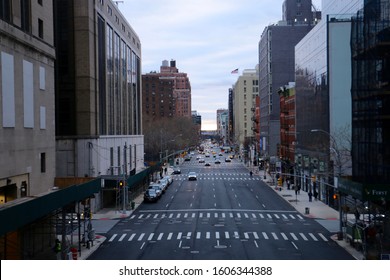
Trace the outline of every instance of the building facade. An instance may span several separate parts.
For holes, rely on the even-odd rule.
[[[0,82],[1,86],[0,97],[0,156],[2,160],[0,164],[0,204],[8,202],[22,197],[35,195],[46,192],[54,186],[55,168],[55,143],[54,100],[55,96],[54,87],[54,72],[55,54],[54,43],[52,1],[46,1],[40,5],[37,1],[17,1],[10,1],[2,1],[0,17],[0,49],[1,55],[0,59],[1,67]]]
[[[226,146],[229,142],[228,140],[229,138],[228,123],[229,125],[229,111],[226,109],[218,109],[217,112],[216,116],[217,124],[217,132],[221,139],[222,143],[222,144]]]
[[[174,60],[170,61],[164,60],[160,68],[160,72],[153,72],[142,75],[142,80],[143,88],[142,92],[143,106],[143,120],[145,124],[161,118],[186,117],[191,118],[191,87],[189,79],[186,73],[179,72],[179,71]]]
[[[323,1],[322,19],[295,47],[296,112],[296,134],[295,157],[296,171],[299,178],[299,183],[305,191],[313,187],[310,177],[316,176],[316,188],[318,188],[319,198],[327,203],[331,204],[338,203],[333,200],[334,188],[333,176],[350,176],[350,171],[348,155],[351,132],[351,53],[350,49],[351,27],[351,17],[362,7],[362,0],[353,1],[345,0]]]
[[[256,69],[247,69],[243,71],[242,75],[239,76],[233,88],[233,107],[234,139],[234,143],[240,147],[240,153],[244,156],[248,157],[249,145],[254,145],[255,141],[254,136],[253,118],[255,114],[256,97],[259,93],[258,66],[257,64]]]
[[[121,13],[114,1],[74,1],[58,0],[54,4],[57,59],[56,76],[56,124],[57,146],[57,177],[94,177],[108,175],[130,174],[130,171],[137,172],[144,168],[143,159],[144,151],[142,131],[141,68],[141,43],[136,33]]]
[[[34,232],[44,232],[48,230],[48,225],[36,223],[25,227],[4,232],[3,229],[13,225],[28,216],[36,215],[36,208],[30,208],[24,216],[10,215],[18,212],[13,210],[25,201],[33,197],[47,197],[54,187],[55,173],[55,97],[55,55],[53,25],[53,1],[20,1],[2,0],[0,14],[0,142],[0,205],[2,212],[0,240],[0,259],[23,259],[35,254],[40,250],[41,246],[49,246],[51,239],[35,235]]]
[[[285,173],[290,173],[290,169],[293,165],[295,160],[295,138],[296,134],[295,123],[295,83],[291,83],[283,87],[279,90],[280,100],[280,145],[279,149],[280,158],[285,164]]]
[[[260,96],[260,136],[262,144],[262,151],[259,153],[265,158],[278,156],[278,148],[280,144],[280,119],[279,96],[278,92],[279,88],[295,80],[294,69],[295,69],[294,54],[294,47],[312,28],[318,22],[318,13],[312,10],[311,0],[300,1],[290,0],[286,0],[283,4],[283,20],[275,24],[267,26],[262,33],[259,43],[259,63],[260,67],[259,74],[260,88],[259,92]]]

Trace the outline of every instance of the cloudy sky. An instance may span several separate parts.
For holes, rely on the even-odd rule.
[[[262,32],[267,25],[277,23],[282,17],[282,6],[283,0],[124,0],[117,4],[120,10],[140,38],[142,46],[142,72],[159,71],[163,60],[176,60],[176,65],[180,72],[188,73],[192,89],[192,110],[196,110],[202,117],[202,130],[216,130],[216,110],[222,108],[228,108],[228,90],[235,82],[244,69],[254,69],[258,61],[258,45]],[[321,0],[312,0],[317,9],[321,7]],[[231,74],[232,70],[239,68],[239,74]]]

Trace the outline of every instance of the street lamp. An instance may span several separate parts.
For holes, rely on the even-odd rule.
[[[326,134],[332,140],[333,144],[334,147],[330,147],[330,151],[331,150],[335,153],[336,157],[336,161],[338,166],[338,173],[336,177],[337,181],[334,187],[338,189],[338,180],[341,176],[342,172],[341,162],[341,158],[340,153],[337,147],[337,143],[334,137],[328,132],[324,130],[320,129],[312,129],[311,132],[320,132]],[[342,214],[341,199],[341,195],[340,191],[338,191],[339,195],[338,196],[338,200],[339,220],[339,232],[338,239],[341,240],[343,239],[343,227]]]

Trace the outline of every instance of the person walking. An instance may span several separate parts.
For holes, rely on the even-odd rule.
[[[61,241],[57,238],[55,241],[54,250],[55,254],[56,252],[57,260],[61,260],[62,259],[61,254],[62,250]]]
[[[313,194],[312,195],[311,189],[308,194],[309,198],[309,202],[312,202],[312,198]]]

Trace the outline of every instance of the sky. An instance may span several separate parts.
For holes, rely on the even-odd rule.
[[[282,6],[283,0],[123,0],[118,2],[119,9],[140,39],[142,50],[142,74],[154,71],[159,71],[163,60],[175,60],[179,72],[187,73],[191,84],[192,110],[202,116],[202,130],[216,130],[216,110],[221,109],[228,109],[228,91],[234,84],[245,69],[254,69],[258,63],[258,44],[265,27],[282,19]],[[313,0],[313,4],[319,9],[321,8],[321,0]],[[238,74],[230,74],[233,70],[239,68]]]

